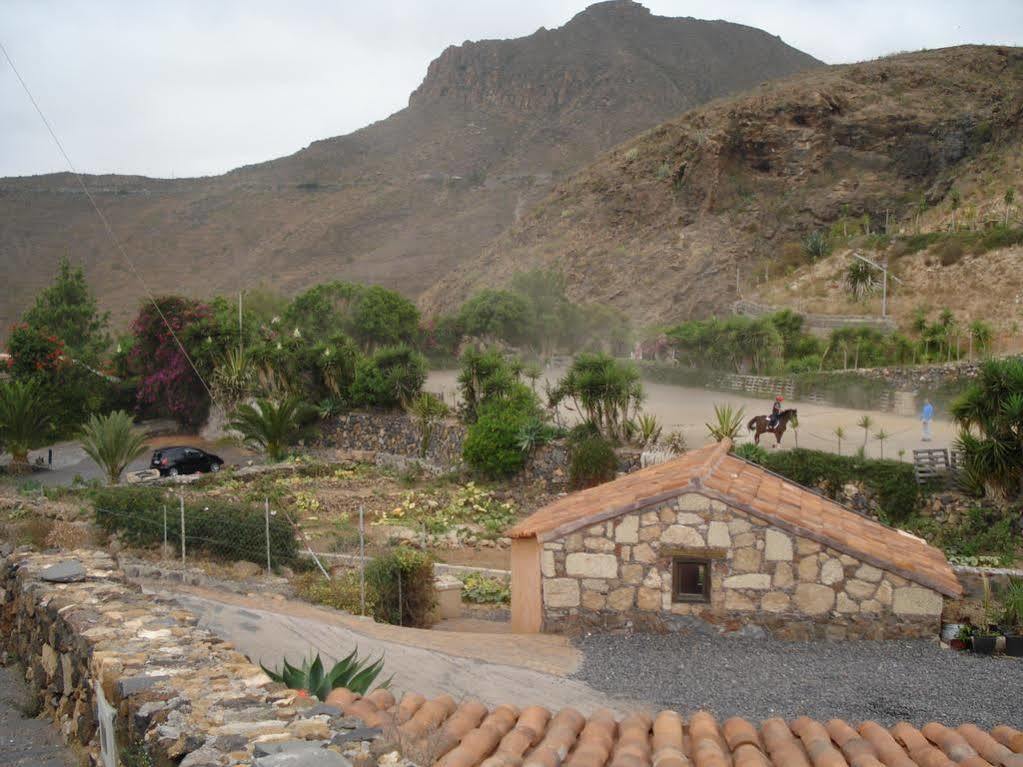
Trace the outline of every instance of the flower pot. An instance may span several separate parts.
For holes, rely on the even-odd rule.
[[[985,655],[990,655],[994,652],[998,636],[993,635],[987,635],[983,636],[973,636],[972,647],[974,653]]]
[[[963,651],[967,649],[967,641],[963,639],[955,638],[949,640],[950,648],[956,651]]]
[[[1023,634],[1015,635],[1009,635],[1007,634],[1005,638],[1005,651],[1007,655],[1015,657],[1023,657]]]

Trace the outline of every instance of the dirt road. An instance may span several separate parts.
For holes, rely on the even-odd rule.
[[[900,449],[905,451],[904,460],[912,461],[912,449],[926,447],[950,447],[955,438],[955,430],[948,420],[936,420],[933,425],[933,440],[929,443],[922,442],[920,420],[890,413],[864,411],[798,402],[787,403],[798,410],[800,427],[798,433],[786,432],[782,444],[783,449],[797,446],[836,452],[839,444],[833,432],[838,426],[846,430],[841,452],[848,455],[864,444],[864,430],[855,425],[866,413],[874,421],[868,432],[866,452],[870,457],[880,457],[882,444],[873,436],[881,429],[891,435],[883,444],[884,458],[897,458]],[[696,447],[710,441],[705,424],[713,418],[715,404],[727,403],[745,409],[746,418],[770,411],[770,400],[746,397],[739,394],[661,384],[644,381],[644,390],[646,394],[643,409],[657,417],[666,432],[682,430],[690,447]],[[431,371],[426,386],[428,390],[443,394],[450,403],[457,392],[457,371]],[[545,374],[547,379],[556,382],[565,371],[551,368]],[[767,446],[775,440],[764,434],[760,444]]]

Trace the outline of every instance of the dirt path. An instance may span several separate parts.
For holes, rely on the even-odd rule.
[[[843,426],[846,435],[842,445],[842,453],[849,455],[864,443],[864,431],[855,425],[867,413],[873,421],[866,449],[870,457],[880,457],[880,443],[872,436],[882,428],[892,436],[884,442],[884,457],[897,458],[899,449],[906,450],[904,460],[912,461],[912,449],[927,447],[950,447],[955,438],[955,430],[948,420],[936,420],[933,424],[933,442],[921,442],[921,425],[917,419],[885,412],[857,410],[792,401],[789,405],[798,409],[800,425],[798,436],[798,446],[834,452],[838,449],[833,430]],[[704,424],[713,419],[714,404],[728,403],[745,409],[746,417],[769,412],[771,404],[769,400],[746,397],[739,394],[661,384],[644,381],[644,410],[656,416],[666,432],[680,430],[685,434],[689,447],[697,447],[710,441]],[[428,390],[444,394],[449,403],[457,391],[457,371],[431,371],[426,386]],[[782,448],[795,447],[796,437],[790,430],[784,437]],[[555,383],[565,371],[552,368],[544,374]],[[766,446],[774,439],[765,434],[760,443]]]
[[[63,743],[53,722],[47,719],[26,718],[24,713],[28,706],[29,694],[18,669],[0,667],[0,763],[6,767],[73,767],[79,763],[72,753]]]
[[[297,602],[247,597],[221,592],[174,586],[177,599],[199,617],[199,624],[228,640],[254,661],[273,667],[286,655],[293,663],[315,651],[335,661],[358,646],[361,656],[384,656],[386,673],[394,675],[396,692],[416,691],[431,697],[445,692],[457,698],[476,698],[489,705],[508,703],[519,705],[539,704],[554,709],[570,705],[586,713],[605,706],[620,712],[633,707],[629,701],[602,694],[583,682],[566,678],[578,669],[582,655],[563,637],[539,635],[484,634],[399,628]],[[166,592],[166,584],[153,585],[153,591]]]

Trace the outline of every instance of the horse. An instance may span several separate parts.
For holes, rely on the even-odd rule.
[[[777,424],[772,430],[769,425],[769,416],[761,415],[757,416],[750,420],[747,426],[749,431],[755,431],[755,443],[759,446],[759,439],[762,433],[773,433],[776,438],[776,444],[780,444],[782,437],[786,430],[790,420],[798,424],[797,409],[786,409],[779,413]]]

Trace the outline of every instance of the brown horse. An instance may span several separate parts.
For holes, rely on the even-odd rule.
[[[776,438],[776,444],[780,444],[782,437],[786,430],[790,421],[798,426],[797,409],[786,409],[779,413],[777,425],[772,429],[769,425],[769,416],[761,415],[755,417],[748,422],[748,431],[755,431],[755,443],[759,446],[759,439],[762,433],[773,433]]]

